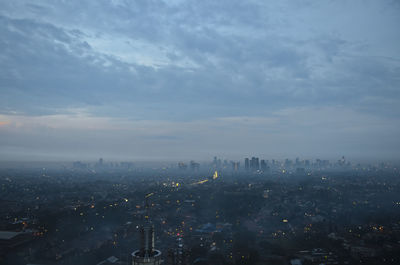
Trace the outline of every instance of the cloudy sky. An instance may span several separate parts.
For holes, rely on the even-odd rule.
[[[72,160],[97,158],[135,160],[211,159],[214,155],[235,159],[255,154],[266,158],[337,158],[344,155],[352,159],[399,159],[400,153],[400,2],[395,0],[286,1],[246,0],[209,0],[19,1],[0,0],[0,160]]]

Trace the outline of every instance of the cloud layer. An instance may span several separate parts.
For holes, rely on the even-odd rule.
[[[268,155],[336,155],[340,153],[356,156],[371,151],[371,157],[398,157],[400,144],[394,135],[400,132],[400,34],[397,27],[400,23],[400,5],[395,1],[269,1],[140,1],[3,1],[0,5],[0,93],[0,133],[2,137],[0,159],[18,158],[20,152],[43,155],[56,153],[61,157],[75,156],[74,145],[85,146],[76,139],[87,137],[86,157],[101,155],[153,158],[180,157],[204,158],[213,154],[236,155],[253,152]],[[40,133],[42,129],[54,137],[54,141],[48,144]],[[309,144],[312,139],[328,144],[323,152],[318,145]],[[136,150],[126,147],[125,141],[141,147]],[[97,140],[88,136],[93,133],[101,135]],[[163,150],[158,153],[142,150]]]

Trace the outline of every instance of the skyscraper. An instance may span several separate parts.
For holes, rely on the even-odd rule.
[[[232,161],[231,164],[232,162],[232,167],[233,171],[238,171],[239,170],[240,162],[236,162]]]
[[[249,158],[245,158],[245,170],[249,170],[250,167]]]
[[[267,164],[265,160],[261,160],[260,163],[261,169],[262,171],[266,171],[267,169]]]
[[[260,167],[259,162],[259,158],[257,157],[252,157],[252,159],[250,161],[250,166],[251,170],[255,171],[259,170]]]
[[[147,200],[150,195],[147,195],[146,198],[145,209],[146,207],[145,213],[144,224],[141,225],[140,230],[140,249],[135,251],[131,254],[132,256],[132,265],[161,265],[161,251],[155,249],[154,242],[154,227],[150,220],[148,210],[149,206]]]

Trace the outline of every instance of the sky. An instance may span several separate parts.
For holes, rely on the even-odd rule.
[[[209,160],[215,155],[232,160],[254,155],[266,158],[316,158],[337,159],[344,155],[350,159],[399,159],[400,153],[400,0],[315,0],[283,1],[249,0],[154,0],[40,1],[0,0],[0,160],[88,160],[102,158],[110,160]]]

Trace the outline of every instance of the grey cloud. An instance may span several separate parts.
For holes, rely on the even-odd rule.
[[[397,27],[399,21],[398,6],[390,1],[253,1],[182,1],[178,2],[141,0],[131,1],[6,1],[0,2],[0,93],[0,113],[28,115],[32,117],[51,114],[68,114],[71,109],[81,108],[93,116],[120,118],[131,120],[193,121],[236,116],[268,116],[283,109],[315,107],[348,108],[371,117],[392,117],[395,124],[399,115],[400,37]],[[171,135],[159,135],[159,141],[169,139]],[[289,126],[276,128],[281,131],[290,130]]]
[[[206,159],[213,154],[220,154],[240,158],[243,153],[254,153],[269,157],[277,155],[283,157],[295,154],[311,157],[319,156],[333,158],[344,154],[349,157],[370,159],[375,157],[388,158],[395,156],[399,147],[398,136],[400,130],[392,118],[381,119],[358,113],[347,108],[313,108],[307,107],[281,110],[262,117],[231,117],[180,122],[162,121],[122,121],[92,117],[74,117],[66,119],[63,115],[44,116],[33,120],[20,116],[11,124],[0,127],[0,145],[4,147],[0,152],[0,159],[13,152],[17,153],[23,150],[29,155],[33,155],[32,150],[41,155],[41,159],[47,159],[46,154],[51,154],[61,150],[71,159],[81,158],[88,159],[106,154],[107,158],[158,158],[180,159],[188,156],[198,159]],[[3,116],[2,119],[8,119],[12,116]],[[87,129],[81,123],[90,125]]]

